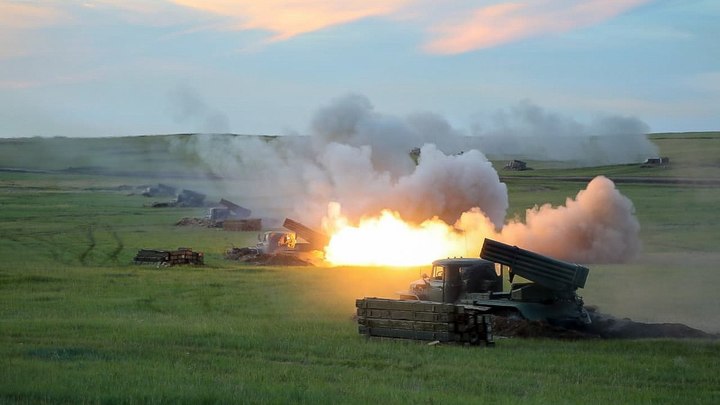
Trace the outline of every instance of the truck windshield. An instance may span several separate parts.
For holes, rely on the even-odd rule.
[[[434,280],[443,280],[444,273],[444,269],[445,270],[443,266],[434,266],[432,272],[432,276],[430,277]]]

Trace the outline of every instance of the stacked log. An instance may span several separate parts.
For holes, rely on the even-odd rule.
[[[134,264],[155,264],[158,266],[168,266],[185,264],[202,265],[204,264],[204,256],[203,252],[193,252],[191,248],[179,248],[178,250],[172,251],[141,249],[136,255],[133,260]]]
[[[169,252],[160,250],[140,249],[134,258],[133,262],[136,264],[143,264],[169,262]]]
[[[228,231],[258,231],[262,230],[262,220],[259,218],[252,219],[228,219],[224,220],[222,226],[223,230]]]
[[[204,254],[201,252],[193,252],[191,248],[179,248],[178,250],[170,252],[170,265],[188,264],[199,265],[204,265]]]
[[[492,316],[483,313],[483,308],[474,306],[411,300],[397,300],[368,297],[356,300],[359,334],[376,337],[396,338],[466,344],[492,346],[494,343],[492,331]]]

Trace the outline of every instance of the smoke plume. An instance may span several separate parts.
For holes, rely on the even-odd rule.
[[[460,235],[466,245],[478,251],[484,237],[490,237],[560,258],[582,262],[619,261],[631,257],[639,248],[638,235],[639,225],[634,215],[632,203],[618,192],[610,180],[600,177],[562,207],[541,206],[527,211],[524,222],[517,220],[506,221],[508,202],[507,188],[484,154],[478,149],[463,150],[469,140],[439,115],[424,113],[402,118],[377,113],[366,96],[348,94],[321,108],[312,120],[310,136],[267,137],[199,135],[173,146],[187,153],[197,154],[207,167],[226,181],[224,195],[252,209],[255,215],[282,218],[288,215],[317,228],[328,215],[328,203],[333,202],[342,207],[343,221],[353,223],[389,210],[411,223],[436,223],[456,239]],[[536,108],[528,108],[522,114],[528,131],[568,133],[590,131],[587,127],[547,114]],[[631,126],[636,122],[613,118],[598,127],[608,129]],[[419,153],[414,160],[409,151],[419,147]]]
[[[529,101],[523,101],[506,111],[500,111],[488,120],[477,119],[472,130],[474,136],[478,139],[477,144],[486,154],[501,158],[517,158],[531,160],[570,162],[578,166],[592,166],[641,162],[647,158],[658,155],[658,148],[645,137],[649,130],[648,125],[634,117],[616,116],[598,116],[592,122],[585,124],[560,114],[549,112]]]
[[[487,226],[487,220],[481,209],[474,209],[464,213],[455,227],[464,231],[474,246],[481,246],[483,238],[488,237],[544,254],[568,261],[587,263],[603,263],[622,262],[632,258],[638,253],[641,247],[639,237],[640,225],[634,214],[634,208],[632,202],[617,190],[612,181],[602,176],[598,176],[589,183],[586,189],[579,192],[575,198],[568,198],[563,206],[554,207],[549,204],[538,206],[527,210],[524,222],[517,219],[508,221],[499,232],[495,232]]]
[[[226,189],[233,192],[240,201],[250,198],[259,207],[252,209],[265,216],[293,216],[315,224],[326,214],[328,201],[336,201],[342,205],[344,214],[353,219],[378,213],[383,209],[398,210],[409,220],[420,221],[437,215],[452,224],[465,211],[480,203],[495,225],[501,227],[508,205],[506,188],[485,156],[477,150],[455,155],[447,155],[433,144],[422,144],[434,137],[457,137],[446,120],[431,114],[416,114],[407,120],[375,112],[369,100],[361,95],[347,95],[320,109],[312,121],[311,137],[280,137],[269,139],[255,137],[198,135],[183,144],[174,145],[175,149],[197,153],[210,170],[227,181]],[[422,146],[417,165],[410,155],[411,149]],[[428,128],[439,129],[438,133],[430,134]]]

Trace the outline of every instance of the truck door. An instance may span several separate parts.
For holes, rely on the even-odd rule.
[[[438,265],[433,266],[432,273],[427,281],[429,285],[428,294],[427,299],[431,301],[438,302],[442,302],[444,297],[444,287],[445,267]]]

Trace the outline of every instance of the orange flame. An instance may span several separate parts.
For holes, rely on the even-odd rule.
[[[398,213],[387,210],[382,211],[378,217],[362,218],[356,226],[350,225],[348,219],[339,214],[339,206],[330,205],[330,215],[326,219],[325,228],[331,236],[330,242],[325,249],[326,261],[334,265],[392,266],[402,267],[427,265],[436,259],[453,256],[461,256],[466,254],[465,238],[463,234],[441,220],[436,218],[425,221],[418,225],[411,224],[403,220]]]

